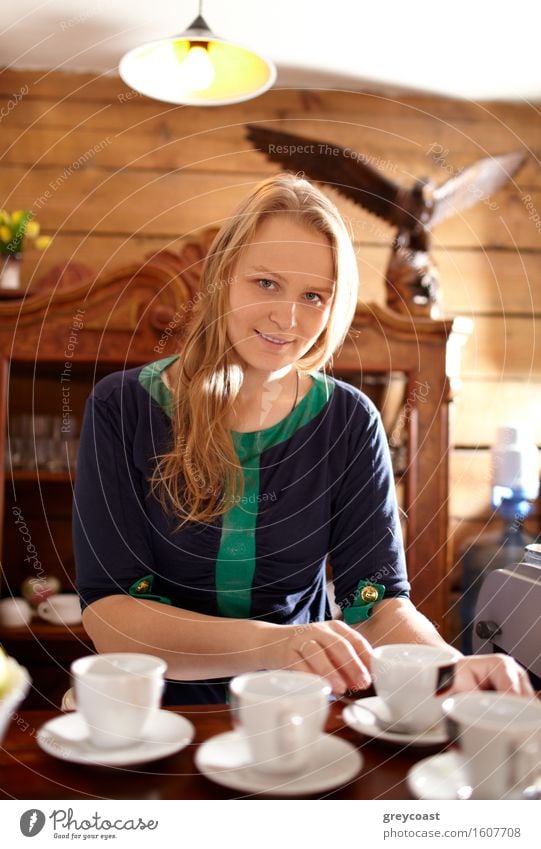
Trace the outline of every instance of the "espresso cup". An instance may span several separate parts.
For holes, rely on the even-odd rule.
[[[234,724],[246,740],[253,761],[259,770],[273,774],[298,772],[305,767],[309,759],[311,748],[321,735],[328,713],[331,687],[324,679],[310,673],[279,670],[249,673],[238,676],[230,682],[230,690]]]
[[[377,695],[385,703],[392,723],[396,725],[396,729],[409,733],[423,732],[443,719],[442,704],[444,696],[440,694],[442,681],[447,676],[451,681],[457,654],[451,648],[414,644],[389,644],[375,649],[371,661],[372,678]]]
[[[165,663],[162,659],[145,654],[129,653],[111,653],[84,657],[72,662],[71,670],[75,688],[77,708],[88,726],[90,741],[97,747],[105,749],[127,747],[138,743],[144,736],[146,727],[159,707],[164,686]]]
[[[32,617],[32,608],[24,598],[7,598],[0,600],[0,624],[5,627],[22,627],[29,624]]]
[[[78,594],[59,594],[49,596],[47,599],[39,603],[37,607],[37,614],[43,619],[54,624],[67,625],[78,624],[81,620],[80,600]]]
[[[541,704],[535,699],[496,692],[459,693],[444,700],[442,709],[450,722],[451,735],[460,750],[468,783],[472,787],[471,799],[492,799],[521,798],[523,791],[530,785],[535,785],[541,774]]]

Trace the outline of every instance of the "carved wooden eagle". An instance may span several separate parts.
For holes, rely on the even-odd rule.
[[[310,179],[320,181],[382,219],[397,229],[386,274],[387,303],[390,308],[404,313],[436,317],[440,314],[438,271],[430,254],[432,229],[447,218],[488,198],[518,171],[528,156],[524,151],[484,158],[458,172],[437,187],[429,177],[421,177],[409,188],[399,185],[367,162],[368,157],[350,148],[343,148],[330,142],[312,139],[248,123],[246,135],[256,148],[288,171],[302,172]]]

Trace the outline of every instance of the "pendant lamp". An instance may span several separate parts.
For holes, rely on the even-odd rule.
[[[120,77],[131,88],[148,97],[169,103],[199,106],[216,106],[238,103],[258,96],[270,88],[276,79],[276,68],[270,60],[255,53],[248,48],[225,40],[213,34],[202,16],[202,0],[200,0],[198,15],[188,29],[180,35],[143,44],[124,55],[119,66]]]

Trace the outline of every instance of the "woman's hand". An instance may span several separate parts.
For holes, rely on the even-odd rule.
[[[280,626],[281,637],[275,644],[267,647],[270,655],[268,667],[315,673],[327,680],[336,695],[342,695],[347,689],[358,690],[369,688],[371,681],[370,673],[372,649],[368,641],[355,630],[342,621],[333,620],[302,626]]]
[[[531,686],[526,672],[509,656],[502,654],[488,654],[463,657],[458,660],[456,665],[454,682],[450,692],[454,693],[459,692],[478,690],[495,690],[523,696],[531,696],[535,694]]]

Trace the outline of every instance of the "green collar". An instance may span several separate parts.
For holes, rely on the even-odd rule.
[[[321,372],[311,372],[313,384],[309,391],[286,417],[275,425],[262,430],[247,432],[232,431],[234,446],[241,462],[258,455],[273,446],[289,439],[297,430],[305,425],[319,413],[331,396],[335,386],[333,379]],[[173,395],[161,377],[161,373],[180,356],[176,354],[150,363],[143,367],[139,376],[139,382],[170,418],[172,417]]]
[[[139,375],[139,382],[170,418],[172,418],[172,408],[173,396],[169,389],[161,378],[161,372],[177,359],[179,355],[174,355],[169,357],[158,360],[148,364],[143,367]]]

